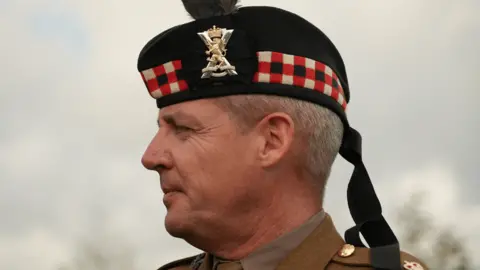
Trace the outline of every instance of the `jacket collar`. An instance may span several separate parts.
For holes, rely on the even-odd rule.
[[[344,241],[337,231],[332,220],[331,216],[327,214],[324,221],[292,252],[280,263],[276,270],[299,269],[307,270],[314,269],[324,269],[345,243]]]
[[[332,218],[329,214],[325,214],[323,221],[314,229],[312,233],[307,236],[304,241],[285,257],[275,269],[280,270],[302,269],[304,270],[315,269],[324,269],[336,254],[342,247],[345,242],[344,241],[335,228]],[[213,266],[214,260],[212,255],[207,253],[204,256],[203,260],[198,270],[211,270]]]

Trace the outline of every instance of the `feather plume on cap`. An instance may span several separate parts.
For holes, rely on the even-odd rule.
[[[181,0],[186,10],[190,15],[194,19],[202,19],[217,16],[227,15],[233,13],[238,10],[237,4],[238,0]]]

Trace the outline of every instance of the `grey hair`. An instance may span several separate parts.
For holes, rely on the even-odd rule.
[[[291,116],[295,126],[295,139],[300,145],[303,159],[301,165],[306,172],[314,179],[317,184],[321,184],[322,191],[331,171],[331,168],[340,148],[343,134],[343,124],[339,117],[330,110],[312,103],[286,97],[267,95],[237,95],[233,96],[228,96],[215,99],[215,103],[223,109],[231,114],[233,118],[237,121],[243,131],[247,130],[255,126],[256,123],[267,115],[276,112],[283,112]]]

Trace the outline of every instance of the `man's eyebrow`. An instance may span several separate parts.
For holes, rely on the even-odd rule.
[[[195,124],[199,125],[199,120],[193,115],[187,114],[180,111],[179,111],[168,114],[163,115],[160,117],[165,123],[173,125],[177,125],[178,122],[183,121],[187,121],[188,123]],[[160,121],[161,120],[157,119],[157,123],[160,127]]]

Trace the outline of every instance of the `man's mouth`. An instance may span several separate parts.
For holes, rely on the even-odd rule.
[[[180,194],[181,194],[180,191],[173,189],[161,189],[164,190],[163,202],[167,209],[172,205],[176,197],[177,199]]]
[[[166,194],[174,192],[181,192],[181,190],[177,188],[171,187],[165,187],[163,186],[161,187],[164,194]]]

